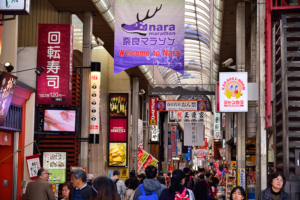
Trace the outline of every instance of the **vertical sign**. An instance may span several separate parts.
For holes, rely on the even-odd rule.
[[[239,168],[238,171],[238,186],[240,186],[244,188],[245,190],[246,188],[245,189],[246,185],[246,173],[245,168]]]
[[[248,112],[248,79],[247,72],[221,72],[219,73],[220,85],[219,91],[220,97],[220,112]]]
[[[101,75],[100,77],[100,72],[96,72],[95,71],[91,72],[91,86],[90,109],[90,134],[94,134],[99,135],[99,131],[100,119],[99,121],[100,115],[99,117],[100,109],[100,86],[101,80],[100,82]]]
[[[36,104],[49,104],[70,105],[72,100],[72,82],[73,60],[73,26],[69,24],[39,24],[38,43],[37,63],[37,67],[44,67],[45,71],[40,75],[42,76],[37,76],[37,89]]]
[[[159,142],[159,130],[158,126],[150,126],[151,138],[151,142]]]
[[[0,126],[3,126],[5,122],[6,116],[10,106],[11,101],[17,81],[17,77],[3,71],[0,80],[0,121]]]
[[[216,112],[220,112],[220,95],[219,86],[219,82],[217,82],[216,85],[216,92],[215,90],[216,96]]]
[[[158,65],[168,67],[183,74],[184,72],[184,29],[185,1],[181,0],[162,0],[144,1],[140,0],[136,1],[115,0],[115,44],[114,53],[115,57],[114,64],[114,75],[126,69],[140,65]]]
[[[149,101],[149,125],[157,125],[157,116],[156,103],[157,99],[153,98],[150,98]]]
[[[172,145],[168,145],[168,162],[171,162],[172,160]]]
[[[203,122],[199,123],[186,123],[184,126],[184,146],[199,146],[204,145],[204,133]]]
[[[220,115],[221,117],[220,113],[214,112],[214,131],[220,131],[221,129],[221,122]]]
[[[186,157],[188,162],[190,162],[191,157],[190,152],[191,149],[189,145],[188,147],[188,153],[186,153]]]
[[[40,162],[40,158],[39,154],[35,154],[37,155],[27,156],[26,159],[27,167],[29,174],[30,180],[34,180],[38,178],[38,170],[39,170],[41,166]]]
[[[222,127],[225,128],[226,118],[224,117],[226,117],[224,112],[223,114],[222,112]]]
[[[172,157],[176,157],[176,133],[177,127],[176,125],[172,125],[171,128],[171,139],[172,153]]]
[[[182,142],[178,141],[177,143],[178,155],[181,155],[182,153]]]

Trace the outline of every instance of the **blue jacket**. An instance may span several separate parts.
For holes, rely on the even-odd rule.
[[[271,187],[268,187],[268,188],[262,191],[261,192],[259,195],[258,200],[274,200],[272,196],[271,189]],[[279,200],[290,200],[289,194],[285,192],[282,190],[281,189],[281,194]]]
[[[151,193],[152,191],[156,190],[155,195],[156,193],[158,197],[159,197],[163,189],[168,188],[164,185],[160,184],[160,182],[156,179],[145,179],[143,182],[143,186],[147,194]],[[142,195],[142,194],[139,187],[137,187],[137,190],[136,188],[133,200],[137,200],[138,197]]]

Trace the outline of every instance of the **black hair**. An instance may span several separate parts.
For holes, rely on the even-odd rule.
[[[230,199],[230,200],[234,200],[232,198],[233,193],[237,190],[240,190],[241,194],[244,198],[244,200],[246,199],[246,193],[243,187],[237,186],[231,190]]]
[[[114,170],[113,175],[113,176],[118,175],[120,175],[120,171],[118,170]]]
[[[148,166],[145,170],[147,179],[154,179],[156,177],[157,173],[157,168],[153,166]]]
[[[213,174],[210,173],[206,173],[206,177],[208,178]]]
[[[157,175],[157,179],[161,184],[165,185],[165,177],[160,175],[158,177]]]
[[[276,177],[281,176],[283,180],[283,186],[282,187],[283,189],[286,183],[286,179],[284,175],[280,172],[278,171],[273,172],[270,176],[270,178],[268,182],[268,187],[272,187],[272,185],[273,179],[278,178]]]
[[[199,178],[201,179],[199,180],[204,180],[204,175],[202,174],[200,174]]]
[[[135,177],[135,172],[131,171],[130,173],[130,177]]]
[[[186,178],[185,177],[185,173],[181,170],[177,169],[178,170],[174,170],[172,174],[171,182],[171,186],[169,187],[169,191],[170,193],[174,193],[180,189],[182,179]]]
[[[171,175],[170,171],[167,175],[170,177]]]
[[[213,177],[212,180],[212,184],[214,187],[218,187],[217,186],[219,183],[219,181],[217,177]]]
[[[128,188],[134,190],[138,187],[140,183],[138,179],[134,177],[129,179],[129,183]]]
[[[186,166],[183,170],[185,174],[188,174],[190,171],[191,170],[187,167]]]
[[[93,183],[91,188],[93,193],[89,198],[91,200],[105,199],[108,200],[119,200],[119,199],[116,186],[110,178],[102,176],[96,178]]]
[[[86,173],[83,169],[78,168],[71,170],[71,177],[73,173],[76,180],[77,179],[81,178],[82,180],[82,182],[86,183],[87,178],[87,174]]]
[[[36,175],[40,176],[42,175],[42,174],[45,170],[43,167],[38,170],[38,174]]]
[[[198,171],[201,172],[205,172],[205,169],[203,168],[198,168]]]

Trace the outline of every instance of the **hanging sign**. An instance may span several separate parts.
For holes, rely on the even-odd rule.
[[[166,100],[157,100],[156,105],[156,109],[159,111],[198,111],[196,110],[205,111],[207,110],[207,101],[205,100]]]
[[[182,153],[182,142],[178,141],[177,144],[177,155],[181,155]]]
[[[184,125],[184,146],[199,146],[204,145],[204,137],[203,122],[198,122],[200,123],[188,123]]]
[[[172,153],[172,157],[176,157],[176,140],[177,142],[176,137],[176,133],[177,127],[176,125],[172,125],[171,128],[171,139]]]
[[[157,116],[156,103],[157,99],[153,98],[150,98],[149,101],[149,125],[157,125]]]
[[[139,173],[144,164],[147,160],[149,156],[149,155],[150,154],[145,151],[141,149],[138,153],[138,171]]]
[[[99,135],[100,129],[99,127],[100,123],[100,119],[99,121],[100,115],[99,117],[100,109],[100,93],[101,73],[99,72],[93,72],[95,71],[91,72],[91,78],[90,103],[90,134],[94,134]]]
[[[37,154],[30,156],[26,156],[26,162],[30,180],[34,180],[38,178],[38,171],[41,167],[40,161],[40,157],[39,154]]]
[[[4,126],[5,121],[10,105],[13,95],[14,91],[17,81],[18,77],[17,77],[5,72],[2,72],[0,80],[0,126]]]
[[[174,1],[164,0],[144,1],[140,0],[136,1],[130,1],[116,0],[115,5],[115,37],[114,60],[114,75],[129,68],[141,65],[154,65],[165,66],[183,74],[184,72],[184,30],[185,0],[180,0]]]
[[[171,162],[172,160],[172,145],[168,145],[168,162]]]
[[[221,129],[221,122],[220,115],[221,117],[220,113],[214,112],[214,131],[220,131]]]
[[[73,26],[69,24],[39,24],[38,35],[37,67],[44,67],[45,69],[43,73],[39,76],[37,76],[37,86],[36,104],[49,104],[70,105],[72,102],[72,82],[73,60]]]
[[[222,127],[225,128],[225,125],[226,121],[224,120],[226,120],[225,116],[226,118],[225,113],[222,113]]]
[[[246,173],[245,168],[239,168],[238,171],[238,186],[240,186],[244,188],[245,190],[246,188],[245,189],[246,185]]]
[[[151,138],[151,142],[159,142],[159,130],[158,126],[150,126]]]
[[[222,131],[214,131],[214,139],[220,140],[224,138],[223,137]]]
[[[4,0],[0,1],[0,12],[1,14],[10,15],[29,15],[30,13],[30,0]]]
[[[225,157],[225,148],[219,148],[219,150],[221,157]]]
[[[220,112],[248,112],[248,79],[247,72],[221,72],[219,73],[220,87],[219,91],[220,97]]]

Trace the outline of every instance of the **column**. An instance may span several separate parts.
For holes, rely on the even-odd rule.
[[[244,72],[245,70],[245,3],[239,3],[237,4],[236,27],[236,59],[237,71],[240,72]],[[237,169],[240,170],[244,169],[245,171],[246,165],[246,142],[245,144],[246,138],[246,113],[238,113],[237,116],[237,138],[236,145],[237,153],[236,157],[237,161]],[[243,179],[246,181],[246,177],[244,175]],[[238,177],[239,180],[242,177]]]
[[[89,121],[90,99],[90,76],[91,68],[90,70],[91,63],[92,53],[91,49],[92,37],[93,17],[91,12],[85,12],[84,14],[83,31],[83,67],[87,67],[81,69],[81,125],[81,138],[86,138],[86,141],[82,141],[81,143],[80,154],[80,166],[83,167],[88,167],[88,161],[89,145],[88,141],[89,137]]]
[[[168,112],[165,113],[164,126],[164,168],[165,172],[168,172],[168,130],[169,126],[168,121]]]
[[[135,170],[137,174],[137,163],[138,145],[138,126],[139,104],[139,78],[137,77],[133,77],[132,80],[133,80],[132,89],[132,131],[132,152],[130,166],[131,170]]]
[[[17,187],[18,181],[17,183],[18,177],[18,153],[17,153],[13,155],[13,186],[12,195],[12,199],[15,200],[17,199]],[[12,152],[16,152],[19,148],[19,132],[14,132],[14,151]]]
[[[229,113],[226,113],[225,116],[225,140],[226,142],[231,139],[232,135],[231,134],[232,124],[231,115],[233,114]],[[225,144],[225,160],[227,161],[231,161],[231,146],[229,144]]]

